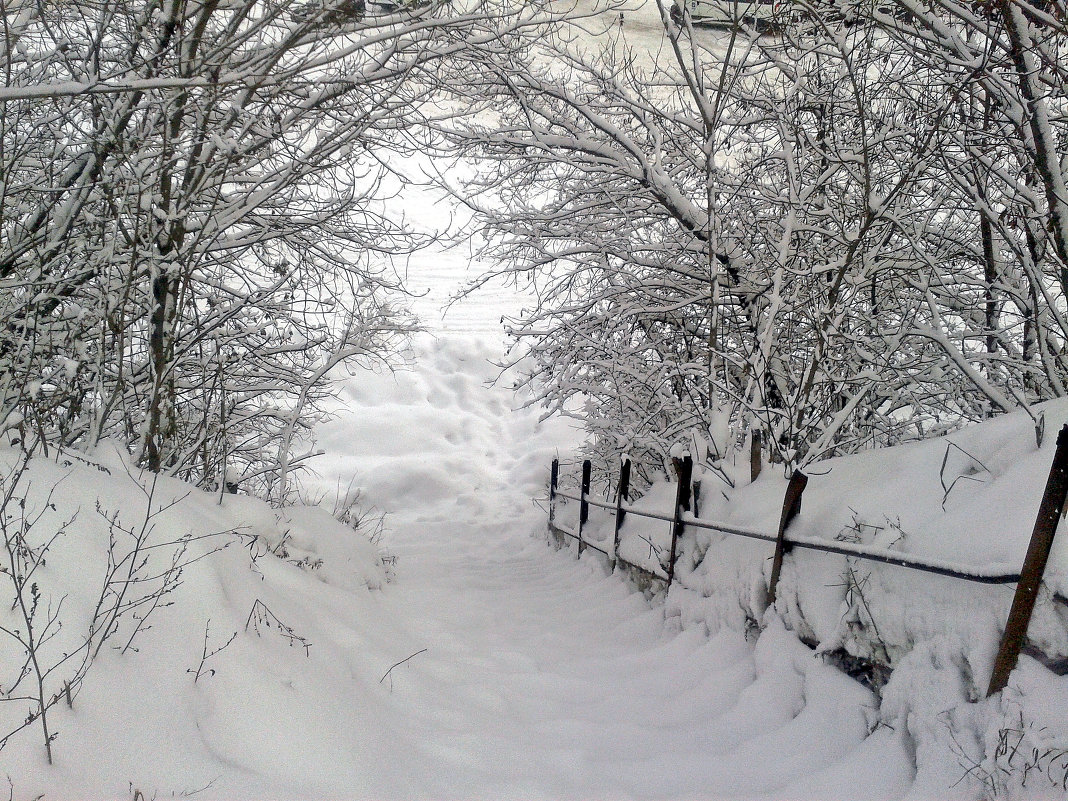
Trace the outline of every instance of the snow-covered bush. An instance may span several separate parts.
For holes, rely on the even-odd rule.
[[[31,457],[18,448],[0,448],[0,690],[0,762],[28,767],[37,764],[33,742],[60,768],[86,749],[94,721],[124,715],[126,726],[188,706],[187,683],[196,686],[196,694],[211,693],[207,686],[252,674],[291,651],[302,659],[331,659],[328,638],[304,604],[352,604],[389,581],[390,565],[364,535],[336,521],[325,508],[301,506],[275,507],[245,495],[218,495],[137,467],[120,443],[107,443],[91,455],[65,449],[51,459]],[[338,612],[331,612],[329,626],[338,626]]]
[[[663,15],[670,50],[653,59],[627,49],[625,38],[596,52],[571,39],[565,25],[471,62],[479,78],[458,82],[456,91],[484,113],[446,130],[484,168],[467,187],[477,197],[492,273],[532,284],[537,303],[511,325],[530,361],[527,378],[549,408],[585,419],[603,465],[627,450],[651,479],[672,448],[696,430],[707,438],[722,412],[731,420],[727,457],[755,428],[761,430],[766,457],[792,464],[928,436],[1066,394],[1068,205],[1064,188],[1066,22],[1042,2],[996,3],[983,14],[964,0],[901,3],[802,4],[806,12],[769,37],[745,28],[726,33],[717,46]]]
[[[98,497],[90,510],[70,503],[70,497],[89,500],[62,471],[31,463],[25,452],[0,454],[4,472],[0,482],[0,535],[3,539],[2,591],[5,621],[0,626],[0,664],[7,666],[0,680],[0,750],[21,730],[39,724],[49,764],[53,763],[53,741],[59,734],[49,723],[49,712],[62,702],[71,708],[91,667],[106,645],[122,654],[137,649],[134,642],[151,627],[150,618],[172,603],[171,595],[181,584],[184,569],[230,543],[229,532],[201,534],[195,538],[190,534],[175,537],[157,530],[157,518],[177,501],[156,498],[156,476],[140,481],[128,476],[136,494],[128,494],[121,508],[112,508]],[[109,475],[108,468],[86,461],[90,468]],[[71,468],[74,457],[60,462]]]

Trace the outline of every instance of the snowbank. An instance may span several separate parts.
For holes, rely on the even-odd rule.
[[[43,672],[46,710],[54,764],[49,767],[39,716],[0,749],[0,773],[11,777],[13,797],[110,798],[205,791],[212,797],[273,796],[289,787],[332,787],[331,768],[351,742],[344,733],[362,726],[354,708],[320,703],[324,696],[358,698],[360,707],[373,707],[380,673],[373,661],[352,662],[352,642],[358,642],[388,666],[395,652],[389,632],[366,624],[380,614],[376,590],[384,586],[388,575],[379,552],[361,535],[318,508],[296,507],[274,510],[252,497],[207,495],[177,481],[134,471],[115,451],[106,449],[91,456],[71,453],[31,460],[23,473],[15,472],[19,457],[12,449],[0,451],[5,487],[18,482],[4,513],[10,550],[4,554],[0,614],[0,726],[5,736],[40,710],[33,665],[18,683],[28,627],[15,602],[12,574],[25,576],[36,645],[32,656]]]
[[[912,797],[945,797],[947,776],[968,771],[970,778],[952,791],[969,797],[977,792],[1029,798],[1065,798],[1068,771],[1068,678],[1055,675],[1026,655],[1005,692],[988,701],[984,696],[1015,585],[984,585],[826,553],[795,549],[785,559],[774,610],[767,610],[765,594],[773,546],[769,543],[691,527],[682,541],[674,586],[666,599],[668,614],[679,615],[683,625],[753,632],[777,619],[826,658],[860,675],[882,693],[878,724],[906,733],[916,754],[918,773]],[[1057,431],[1068,418],[1068,401],[1041,406],[1047,433],[1039,449],[1032,419],[1024,413],[1007,415],[933,440],[810,464],[802,511],[789,528],[790,535],[858,543],[978,570],[1020,571],[1052,460]],[[787,481],[771,466],[756,482],[732,488],[709,476],[702,487],[701,518],[752,531],[776,532]],[[1068,595],[1068,532],[1059,532],[1029,634],[1029,645],[1050,664],[1068,658],[1068,605],[1053,594]],[[619,553],[629,560],[653,568],[667,559],[671,524],[631,516],[624,525]],[[674,486],[666,482],[652,486],[635,507],[669,514],[674,502]],[[592,510],[589,538],[611,542],[611,522],[606,514]],[[576,504],[569,504],[559,514],[573,530]]]

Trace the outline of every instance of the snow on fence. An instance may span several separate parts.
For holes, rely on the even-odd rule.
[[[787,530],[792,520],[801,512],[801,500],[809,478],[796,470],[788,482],[777,533],[748,530],[719,522],[699,519],[690,513],[692,461],[689,457],[675,461],[679,480],[672,514],[662,514],[636,509],[628,504],[631,463],[623,461],[613,504],[590,498],[591,461],[583,461],[580,491],[576,496],[559,489],[559,460],[554,460],[551,467],[548,530],[561,543],[565,537],[577,540],[578,557],[587,548],[605,555],[614,566],[618,563],[672,586],[680,538],[688,526],[774,543],[773,561],[767,589],[768,604],[773,604],[784,557],[795,548],[827,552],[973,582],[992,584],[1016,584],[1017,586],[987,690],[988,697],[1004,689],[1024,645],[1058,523],[1064,513],[1068,490],[1068,423],[1059,432],[1054,458],[1021,571],[1010,573],[955,564],[874,547],[810,537],[787,537]],[[620,535],[627,516],[667,521],[671,524],[671,541],[667,564],[653,570],[620,556]],[[582,537],[591,506],[606,510],[614,519],[612,552]],[[559,497],[580,503],[577,531],[567,530],[556,523],[556,504]]]

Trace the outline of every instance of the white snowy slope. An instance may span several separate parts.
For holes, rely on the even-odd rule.
[[[779,625],[770,627],[755,645],[728,628],[711,637],[705,625],[682,627],[596,563],[549,550],[543,535],[546,511],[530,501],[543,495],[554,443],[573,444],[575,432],[536,426],[531,413],[511,411],[507,392],[482,386],[497,374],[485,358],[491,354],[472,338],[420,339],[414,370],[353,380],[346,388],[345,405],[319,442],[331,453],[341,454],[344,442],[365,444],[358,459],[327,458],[325,484],[346,484],[345,465],[358,464],[355,484],[388,515],[387,548],[397,556],[397,581],[386,589],[408,634],[397,658],[427,648],[390,674],[396,719],[427,735],[421,749],[407,758],[412,794],[422,797],[535,798],[798,798],[892,798],[904,796],[912,779],[911,759],[889,729],[868,738],[870,693],[820,661]]]
[[[1062,798],[1068,748],[1068,683],[1026,657],[1005,694],[985,703],[973,697],[1004,610],[1004,598],[872,574],[873,621],[843,602],[842,563],[794,560],[784,569],[783,614],[761,614],[753,598],[768,553],[722,538],[691,542],[671,596],[649,602],[590,553],[580,559],[546,545],[544,496],[550,459],[576,446],[581,434],[559,420],[542,423],[497,376],[501,345],[498,317],[524,301],[502,294],[453,310],[441,324],[432,315],[467,264],[457,254],[414,259],[411,277],[433,290],[419,308],[431,325],[396,371],[361,371],[340,385],[333,420],[318,431],[319,457],[308,494],[331,509],[335,495],[357,501],[369,531],[375,514],[386,514],[381,551],[319,507],[275,509],[248,497],[210,495],[132,470],[112,448],[35,460],[21,483],[35,548],[63,529],[34,576],[44,609],[63,627],[39,652],[41,665],[61,664],[46,681],[48,697],[61,691],[95,608],[113,534],[120,559],[137,533],[145,531],[148,558],[130,598],[150,590],[171,563],[175,540],[189,539],[180,583],[144,621],[127,614],[71,694],[49,710],[54,765],[47,762],[38,720],[0,747],[0,781],[10,776],[10,799],[208,798],[213,799],[809,799]],[[797,532],[832,537],[854,518],[864,537],[888,537],[887,515],[910,535],[894,547],[980,565],[1017,561],[1049,451],[1036,451],[1028,420],[1005,418],[953,436],[971,456],[942,464],[945,444],[926,444],[833,461],[814,476]],[[829,650],[877,621],[898,665],[879,710],[874,695],[803,646],[791,626]],[[771,473],[713,512],[761,529],[777,516],[784,481]],[[28,699],[0,702],[0,740],[32,712],[33,676],[19,686]],[[11,636],[0,636],[0,687],[9,691],[25,658]],[[7,574],[0,573],[0,627],[23,631]],[[1056,645],[1057,611],[1045,603],[1040,634]],[[947,468],[974,477],[943,496]],[[750,616],[759,617],[764,631],[745,633]],[[0,448],[4,476],[16,452]]]
[[[62,703],[51,710],[55,764],[48,766],[37,728],[24,729],[0,751],[0,775],[11,776],[14,798],[166,797],[190,793],[212,798],[636,798],[777,796],[792,783],[817,774],[845,793],[833,766],[846,764],[845,777],[876,770],[871,797],[895,797],[909,786],[909,764],[890,739],[878,750],[865,743],[864,690],[817,661],[784,630],[770,629],[755,648],[734,631],[710,638],[701,626],[684,631],[596,564],[551,551],[539,535],[544,511],[534,506],[555,441],[575,438],[559,428],[542,439],[533,413],[511,413],[509,393],[482,385],[494,373],[479,343],[426,338],[417,342],[418,366],[406,374],[357,376],[345,388],[349,405],[324,432],[338,477],[353,470],[367,501],[389,511],[387,548],[396,558],[392,584],[367,543],[314,508],[273,511],[251,498],[210,496],[162,479],[153,490],[153,543],[214,531],[239,529],[246,538],[186,569],[183,582],[128,652],[106,646],[75,693],[73,709]],[[128,474],[119,456],[103,452],[88,460],[72,456],[32,464],[29,507],[45,508],[45,491],[58,484],[40,531],[80,509],[79,525],[59,539],[39,577],[46,597],[65,595],[67,649],[79,641],[99,576],[108,527],[92,507],[120,511],[128,528],[144,518],[146,475]],[[238,636],[195,675],[206,640],[209,652]],[[275,618],[269,621],[252,614],[258,600]]]
[[[861,799],[984,798],[983,782],[963,779],[976,743],[964,741],[962,755],[916,753],[915,725],[880,726],[872,694],[821,660],[772,614],[759,638],[747,638],[726,616],[679,596],[651,604],[596,560],[550,549],[544,539],[544,511],[530,500],[544,494],[548,462],[558,446],[573,444],[578,434],[559,424],[539,425],[533,411],[513,411],[514,397],[505,387],[490,387],[492,348],[475,337],[459,334],[417,337],[410,370],[356,375],[345,384],[334,420],[321,431],[320,491],[358,486],[363,506],[387,512],[386,565],[366,541],[316,509],[273,510],[250,498],[209,496],[161,479],[154,492],[153,541],[237,528],[244,536],[223,552],[188,566],[171,605],[156,611],[132,651],[106,646],[75,693],[73,709],[62,702],[50,713],[56,763],[49,767],[35,726],[16,734],[0,752],[0,777],[11,776],[13,798],[163,798],[186,794],[201,798],[604,798]],[[29,507],[43,508],[45,490],[59,484],[41,532],[80,509],[79,523],[59,539],[38,577],[45,597],[64,601],[66,648],[79,641],[98,581],[108,529],[93,507],[121,511],[127,527],[143,518],[147,475],[128,475],[117,455],[96,454],[107,474],[75,457],[34,463]],[[988,706],[962,704],[933,652],[929,670],[909,670],[911,684],[894,696],[907,720],[910,691],[920,711],[916,725],[933,725],[925,712],[943,701],[948,719],[989,713]],[[1016,678],[1045,698],[1045,729],[1057,733],[1066,687],[1028,661]],[[1005,797],[1058,797],[1032,773],[1029,786]],[[23,705],[0,705],[5,725],[27,712]],[[200,666],[207,626],[207,652],[235,640]],[[126,619],[114,644],[121,647],[134,622]],[[275,617],[254,615],[257,600]],[[10,648],[0,664],[14,664]]]
[[[836,555],[795,549],[784,561],[774,609],[768,609],[766,594],[772,546],[766,542],[691,527],[683,540],[674,585],[664,604],[668,614],[679,616],[681,626],[739,630],[783,625],[815,648],[814,656],[855,669],[867,659],[894,669],[874,679],[881,687],[881,706],[867,720],[878,728],[871,741],[888,736],[912,756],[916,773],[907,797],[1068,798],[1068,678],[1049,671],[1042,663],[1064,666],[1068,657],[1068,533],[1060,526],[1028,632],[1029,647],[1004,691],[985,698],[995,658],[1016,585],[984,584]],[[802,510],[789,529],[791,539],[877,550],[889,557],[908,557],[975,576],[1013,574],[1022,566],[1061,427],[1068,421],[1068,403],[1058,400],[1031,410],[1044,418],[1047,434],[1038,447],[1033,419],[1020,411],[931,440],[811,464]],[[735,486],[705,476],[700,518],[751,532],[775,533],[786,486],[781,470],[769,465],[756,483],[748,481],[748,459],[735,465],[728,457],[723,467]],[[669,525],[631,515],[623,527],[620,552],[627,559],[657,570],[671,543]],[[675,487],[665,482],[653,486],[637,506],[664,514],[672,509]],[[591,539],[609,540],[612,520],[595,509],[587,529]],[[562,525],[575,528],[575,503],[557,512]]]

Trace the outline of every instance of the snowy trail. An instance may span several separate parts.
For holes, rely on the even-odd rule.
[[[358,461],[364,497],[389,513],[387,549],[397,556],[397,580],[384,591],[384,613],[397,629],[397,665],[384,680],[392,731],[404,744],[404,768],[394,768],[381,786],[371,781],[374,794],[428,798],[894,798],[906,795],[912,779],[911,761],[894,733],[884,729],[869,737],[864,713],[868,692],[814,658],[791,634],[770,627],[755,646],[733,631],[710,636],[704,624],[686,626],[662,606],[652,605],[593,560],[550,550],[540,534],[545,516],[530,500],[541,492],[553,448],[576,438],[566,427],[538,425],[532,412],[511,410],[510,392],[483,386],[494,373],[485,347],[455,336],[420,340],[413,369],[399,374],[357,377],[346,388],[353,405],[322,432],[331,458],[323,483],[345,484],[344,467]]]
[[[397,598],[414,637],[426,643],[427,652],[395,672],[393,695],[396,713],[424,731],[437,731],[424,756],[442,764],[430,783],[419,789],[430,797],[602,798],[737,797],[803,797],[795,782],[848,754],[867,734],[856,705],[864,699],[837,676],[812,669],[805,676],[795,663],[812,657],[787,634],[766,636],[756,651],[734,631],[709,638],[703,630],[677,631],[618,581],[603,578],[596,567],[547,553],[539,542],[512,542],[481,558],[473,552],[447,553],[448,548],[400,549],[405,576]],[[890,797],[907,786],[907,774],[878,785],[872,797]],[[871,773],[885,756],[869,746],[853,756]],[[864,797],[863,791],[839,787],[837,797]],[[825,783],[811,797],[827,797]]]
[[[417,338],[410,367],[395,374],[362,372],[343,383],[333,422],[320,429],[319,494],[326,502],[339,487],[357,490],[359,507],[387,512],[384,548],[395,556],[391,583],[375,548],[324,509],[301,506],[274,509],[251,496],[200,494],[174,480],[160,480],[158,500],[169,510],[153,517],[161,538],[243,530],[244,538],[188,571],[171,607],[157,615],[132,652],[103,651],[71,705],[54,707],[58,761],[49,766],[37,740],[22,736],[0,754],[0,776],[13,775],[13,798],[54,798],[385,799],[922,799],[949,796],[919,789],[904,735],[883,726],[869,734],[871,694],[817,658],[773,617],[755,643],[729,628],[712,630],[696,593],[648,602],[592,555],[550,549],[545,538],[545,511],[531,501],[544,494],[548,465],[556,449],[573,446],[578,434],[558,421],[540,424],[533,410],[513,410],[515,396],[506,386],[488,387],[495,347],[456,332]],[[67,520],[77,508],[121,509],[127,518],[145,503],[144,490],[117,453],[100,452],[111,477],[87,464],[35,463],[35,480],[43,489],[65,481],[56,516]],[[71,552],[48,557],[66,593],[92,599],[96,580],[88,555],[111,531],[100,515],[88,519]]]
[[[559,421],[538,425],[534,411],[513,409],[517,401],[506,386],[485,387],[498,374],[488,361],[500,357],[501,314],[513,314],[531,299],[509,289],[478,293],[441,315],[440,304],[462,279],[481,271],[468,252],[447,252],[413,257],[408,278],[421,295],[412,305],[435,333],[418,337],[410,363],[398,373],[361,373],[345,383],[333,421],[320,430],[319,491],[327,497],[349,485],[360,489],[360,503],[388,513],[386,548],[397,556],[396,580],[383,590],[380,611],[390,630],[376,657],[391,654],[378,673],[399,661],[382,683],[386,706],[370,717],[389,731],[354,745],[360,753],[352,767],[361,797],[577,799],[658,798],[892,799],[909,796],[915,763],[898,734],[884,728],[869,735],[865,708],[874,702],[866,690],[815,659],[791,634],[771,626],[754,645],[735,631],[714,632],[665,605],[651,605],[590,556],[580,561],[545,544],[545,513],[530,500],[543,495],[553,453],[573,448],[580,436]],[[664,47],[655,4],[636,0],[621,30],[614,14],[603,23],[612,36],[622,35],[651,60]],[[418,194],[411,199],[426,219],[436,219],[435,207]],[[349,797],[353,786],[340,781],[325,789]]]

